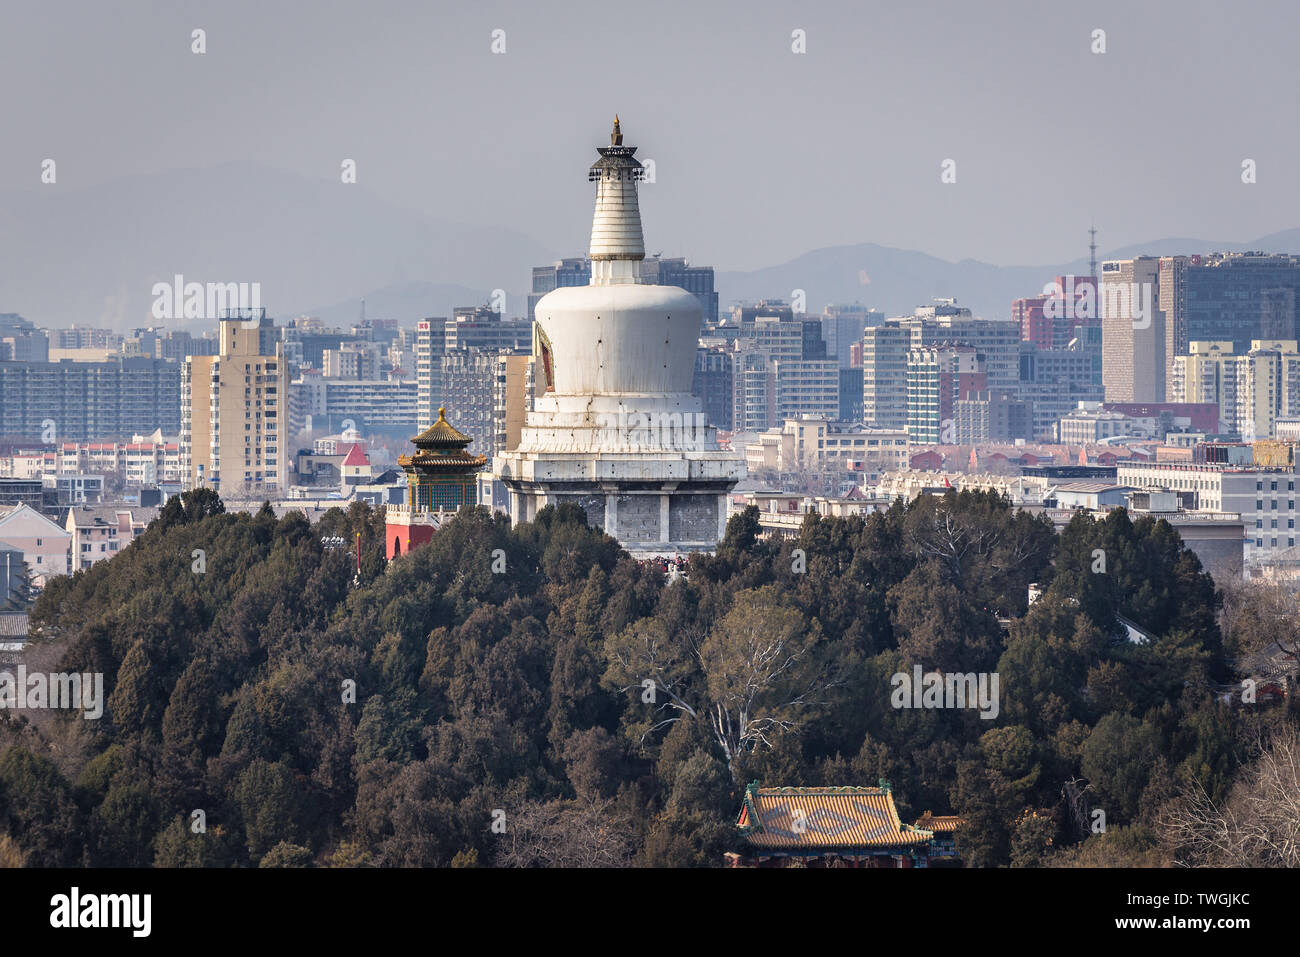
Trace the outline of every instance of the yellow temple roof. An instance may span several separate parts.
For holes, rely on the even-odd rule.
[[[420,448],[458,447],[463,449],[472,442],[472,438],[451,426],[446,420],[444,407],[439,407],[437,421],[427,429],[412,439],[413,444]]]
[[[759,788],[756,784],[748,787],[737,825],[750,847],[776,849],[904,847],[928,844],[934,834],[900,822],[889,788],[847,787],[804,788],[798,787]]]

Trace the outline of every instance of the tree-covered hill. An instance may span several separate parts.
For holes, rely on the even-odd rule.
[[[923,499],[865,518],[809,519],[795,540],[761,540],[755,511],[733,517],[715,556],[697,556],[671,584],[658,566],[634,561],[573,507],[549,508],[519,527],[482,509],[465,509],[426,546],[385,564],[382,513],[357,504],[310,525],[300,514],[227,514],[211,491],[173,499],[147,531],[116,557],[49,585],[32,612],[38,649],[61,671],[103,672],[108,700],[102,720],[0,711],[0,863],[149,866],[409,866],[718,865],[737,840],[733,827],[743,784],[836,785],[889,781],[905,821],[927,810],[964,815],[963,854],[973,866],[1079,861],[1099,809],[1110,830],[1087,841],[1087,861],[1169,860],[1155,823],[1182,793],[1225,799],[1254,739],[1286,716],[1218,704],[1210,687],[1227,679],[1214,584],[1168,525],[1115,512],[1099,523],[1080,516],[1061,534],[994,495],[972,492]],[[1002,690],[995,718],[971,709],[898,709],[891,700],[892,677],[919,665],[927,672],[996,673]],[[1158,636],[1144,647],[1120,638],[1119,615]],[[1028,585],[1046,589],[1030,607]]]

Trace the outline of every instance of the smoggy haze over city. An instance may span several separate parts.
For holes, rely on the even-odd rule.
[[[248,3],[9,4],[0,43],[6,150],[0,151],[0,247],[18,274],[0,278],[0,307],[57,322],[74,306],[94,321],[136,322],[147,279],[224,269],[198,279],[276,281],[250,272],[294,273],[272,311],[330,303],[392,282],[421,281],[524,291],[526,262],[585,251],[592,193],[583,173],[617,111],[640,158],[655,160],[656,179],[643,196],[647,249],[727,270],[757,270],[827,247],[865,243],[1005,266],[1063,264],[1086,257],[1089,221],[1097,222],[1101,254],[1165,237],[1244,243],[1300,225],[1300,131],[1291,117],[1297,92],[1291,47],[1300,15],[1291,3],[1098,3],[1049,9],[1035,3],[749,3],[606,4]],[[481,261],[499,244],[508,275],[477,275],[411,243],[405,255],[372,248],[392,239],[364,233],[329,239],[372,268],[338,279],[308,245],[294,262],[292,237],[261,236],[277,263],[225,253],[238,237],[277,232],[275,197],[307,183],[311,206],[368,201],[421,221],[473,226],[462,245]],[[118,245],[122,277],[100,262],[86,303],[59,299],[53,288],[75,283],[87,252]],[[340,184],[340,162],[357,161],[357,185]],[[57,185],[41,185],[41,163],[57,160]],[[206,54],[191,53],[191,31],[206,30]],[[956,160],[956,183],[939,181],[945,159]],[[1257,163],[1257,183],[1242,184],[1241,163]],[[247,212],[236,202],[242,175],[250,180]],[[806,54],[792,53],[794,30],[806,31]],[[1106,53],[1090,52],[1098,28],[1106,30]],[[505,54],[491,52],[497,29],[504,31]],[[180,247],[194,252],[186,262],[164,255]],[[60,239],[84,244],[74,260]],[[51,315],[42,315],[44,289],[51,289]]]

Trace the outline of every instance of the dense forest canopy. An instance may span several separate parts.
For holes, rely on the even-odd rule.
[[[58,671],[103,672],[108,700],[102,720],[0,711],[0,864],[112,866],[410,866],[717,865],[737,841],[734,823],[744,785],[869,785],[887,779],[905,822],[929,811],[962,815],[961,852],[970,866],[1165,862],[1195,852],[1198,820],[1230,805],[1242,773],[1261,774],[1260,751],[1295,721],[1283,708],[1230,707],[1213,694],[1240,649],[1224,646],[1216,586],[1168,524],[1113,511],[1100,522],[1080,514],[1061,533],[994,494],[969,491],[919,499],[864,518],[808,518],[795,539],[762,539],[755,509],[733,517],[715,555],[694,556],[682,577],[632,559],[573,507],[561,505],[517,526],[482,508],[465,508],[425,546],[386,564],[382,513],[357,503],[312,525],[299,513],[226,514],[213,492],[172,499],[149,529],[115,558],[49,584],[33,610],[34,652]],[[891,703],[891,677],[919,665],[927,672],[997,674],[1001,703],[992,721],[971,708],[899,709]],[[1124,639],[1119,615],[1157,636],[1145,646]],[[1162,834],[1193,834],[1175,847]]]

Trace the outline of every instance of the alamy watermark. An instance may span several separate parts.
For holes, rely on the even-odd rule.
[[[81,710],[85,719],[96,720],[102,716],[104,701],[104,673],[28,673],[25,665],[18,665],[17,674],[0,670],[0,710],[39,710],[52,709]]]
[[[915,665],[912,673],[900,672],[891,677],[891,704],[895,709],[914,708],[937,709],[978,708],[981,719],[994,720],[999,712],[999,673],[924,673],[921,665]]]
[[[1103,320],[1110,318],[1130,318],[1135,330],[1143,330],[1151,327],[1154,311],[1154,285],[1151,281],[1129,282],[1102,281],[1099,296],[1100,315]],[[1116,271],[1116,263],[1107,262],[1102,264],[1103,273]]]
[[[630,412],[620,409],[618,413],[599,413],[596,418],[602,448],[630,451],[647,450],[695,451],[705,450],[708,445],[710,431],[705,413],[651,412]]]
[[[154,297],[151,313],[154,318],[160,320],[201,319],[217,319],[229,312],[261,309],[260,282],[240,283],[186,282],[183,275],[175,274],[171,283],[161,282],[153,284],[151,293]]]
[[[56,894],[51,899],[50,927],[57,929],[129,929],[133,937],[142,938],[150,936],[152,895],[147,893],[99,894],[81,892],[80,887],[72,886],[68,894]]]

